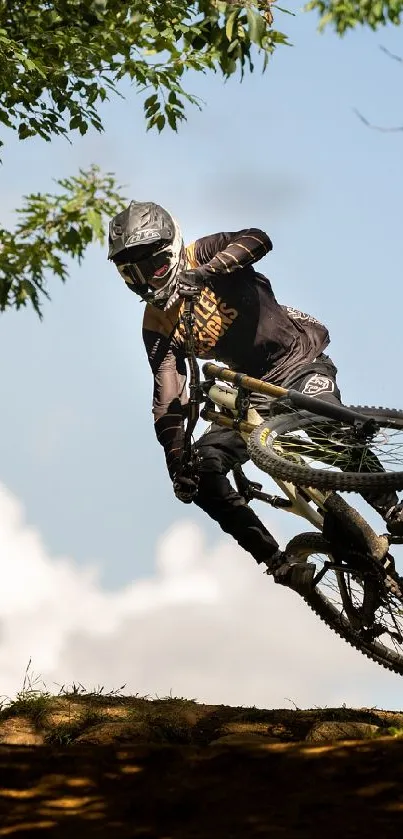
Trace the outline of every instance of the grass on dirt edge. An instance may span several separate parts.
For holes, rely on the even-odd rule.
[[[57,694],[50,693],[40,678],[29,672],[31,664],[31,658],[25,672],[22,688],[17,693],[15,699],[0,696],[0,723],[7,719],[20,716],[26,716],[37,730],[41,730],[46,744],[69,745],[92,726],[102,723],[111,723],[111,718],[103,711],[109,703],[127,705],[125,723],[152,727],[154,742],[182,744],[194,743],[193,725],[184,719],[184,711],[193,708],[203,709],[196,699],[172,696],[157,697],[121,694],[126,685],[106,693],[103,685],[87,691],[81,683],[75,683],[70,687],[61,685]],[[240,723],[267,722],[269,716],[277,715],[285,738],[292,740],[304,739],[308,716],[312,722],[367,722],[380,726],[379,731],[367,739],[383,736],[403,737],[403,726],[390,723],[391,719],[400,712],[387,712],[390,720],[383,720],[376,707],[368,709],[350,709],[344,703],[340,708],[315,707],[311,709],[302,709],[290,700],[285,700],[294,705],[293,709],[266,710],[251,706],[205,706],[213,711],[206,726],[199,720],[198,742],[209,742],[209,734],[218,737],[221,733],[221,727],[230,717],[232,722]],[[81,713],[71,716],[68,709],[67,719],[59,723],[47,724],[47,718],[58,698],[84,707]],[[298,714],[302,719],[298,725]]]
[[[74,683],[69,687],[62,684],[56,694],[52,694],[38,676],[30,673],[31,658],[25,672],[22,687],[14,699],[6,696],[0,696],[0,723],[4,720],[20,716],[27,717],[37,730],[44,730],[45,742],[49,744],[68,745],[94,724],[111,721],[102,711],[109,699],[112,703],[132,704],[127,710],[126,723],[152,723],[154,736],[162,742],[186,743],[191,741],[190,730],[184,725],[179,712],[185,708],[197,705],[197,700],[169,695],[153,699],[148,695],[122,695],[125,686],[106,692],[103,686],[99,686],[88,692],[81,683]],[[83,705],[83,711],[79,715],[67,720],[48,727],[45,720],[58,698]],[[161,708],[160,714],[154,712],[155,703]]]

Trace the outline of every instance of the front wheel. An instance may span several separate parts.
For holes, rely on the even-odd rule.
[[[401,412],[388,412],[384,409],[361,409],[364,414],[373,416],[376,420],[376,430],[369,435],[363,436],[352,426],[338,420],[330,419],[305,412],[293,412],[274,417],[269,424],[265,421],[252,431],[248,439],[249,456],[256,466],[273,477],[299,486],[346,491],[365,492],[389,491],[403,488],[403,418]]]
[[[303,597],[312,610],[334,631],[362,653],[387,669],[403,675],[403,596],[396,593],[403,590],[403,580],[395,572],[384,580],[376,572],[365,557],[357,553],[347,553],[343,562],[334,559],[331,546],[320,533],[304,533],[293,538],[286,547],[286,553],[301,560],[315,562],[317,575],[323,574],[309,594]]]

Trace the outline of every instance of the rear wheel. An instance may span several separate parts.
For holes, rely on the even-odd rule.
[[[286,553],[297,557],[301,560],[315,563],[317,576],[323,571],[323,576],[317,582],[313,590],[303,598],[313,611],[334,631],[362,653],[387,669],[403,675],[403,579],[394,572],[383,580],[380,568],[379,577],[374,565],[370,565],[368,559],[358,552],[346,552],[343,562],[334,559],[331,546],[320,533],[305,533],[294,537],[286,546]]]
[[[348,406],[351,410],[373,418],[379,421],[383,421],[387,424],[391,424],[397,428],[403,428],[403,412],[402,410],[371,406]]]
[[[317,416],[306,412],[293,412],[277,416],[255,428],[248,438],[248,449],[251,460],[263,471],[274,477],[302,486],[363,492],[403,489],[403,413],[384,409],[361,408],[362,413],[375,419],[377,423],[377,429],[369,435],[363,436],[352,426],[340,421]]]

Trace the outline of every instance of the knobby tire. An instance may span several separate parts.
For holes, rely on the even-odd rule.
[[[303,595],[305,602],[330,628],[351,645],[357,649],[363,654],[385,668],[403,676],[403,642],[402,645],[402,653],[389,649],[378,640],[367,640],[356,630],[352,627],[347,617],[340,611],[336,607],[319,588],[315,588],[309,593]],[[286,547],[286,553],[305,561],[314,554],[324,554],[332,558],[332,549],[330,543],[325,540],[321,533],[301,533],[292,539]],[[393,578],[403,591],[403,579],[394,571]],[[385,588],[385,597],[393,603]]]
[[[252,431],[248,439],[248,450],[250,458],[256,466],[273,477],[301,486],[325,489],[332,489],[352,492],[403,489],[403,471],[375,471],[371,472],[349,471],[335,471],[312,468],[304,463],[288,459],[282,454],[276,453],[275,446],[281,437],[292,432],[302,431],[319,424],[323,428],[329,428],[329,440],[332,431],[337,427],[337,422],[305,412],[294,412],[282,414],[262,423]],[[364,415],[373,417],[381,428],[398,430],[403,429],[403,412],[391,409],[363,407],[353,408]],[[321,460],[321,449],[319,444],[317,461]]]

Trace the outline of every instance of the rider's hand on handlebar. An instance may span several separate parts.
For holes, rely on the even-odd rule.
[[[173,487],[175,495],[182,502],[188,504],[192,502],[197,493],[199,480],[197,475],[189,473],[190,472],[183,470],[185,471],[179,471],[175,476],[173,480]]]
[[[206,284],[202,271],[199,268],[195,269],[180,271],[177,276],[177,290],[179,294],[193,292],[200,292]]]

